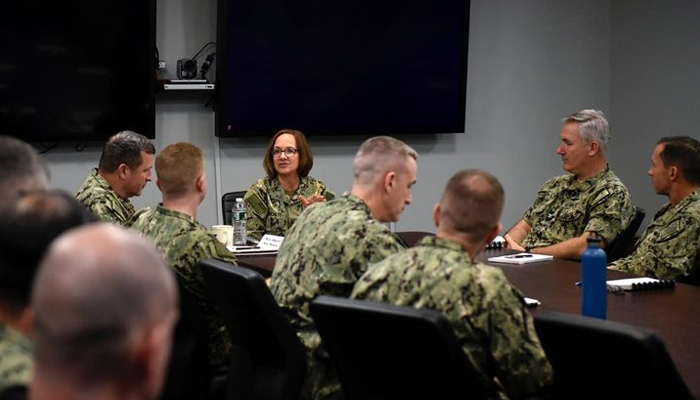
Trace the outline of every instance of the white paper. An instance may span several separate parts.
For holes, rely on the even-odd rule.
[[[545,261],[552,260],[553,256],[549,255],[537,254],[523,252],[523,253],[512,254],[508,255],[487,258],[489,262],[503,263],[518,264],[523,264],[528,263]]]
[[[234,253],[240,254],[261,253],[275,253],[278,251],[281,244],[285,237],[267,234],[260,239],[257,245],[239,246],[228,246],[228,249]]]

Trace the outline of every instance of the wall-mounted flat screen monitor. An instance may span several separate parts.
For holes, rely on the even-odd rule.
[[[17,136],[27,141],[100,140],[124,129],[131,129],[153,139],[155,127],[154,97],[155,89],[155,0],[66,0],[56,1],[36,0],[4,1],[0,15],[0,36],[2,40],[0,55],[0,134]]]
[[[252,134],[270,134],[286,126],[312,134],[382,134],[463,132],[465,123],[469,0],[359,0],[347,1],[311,0],[219,0],[218,22],[216,135],[224,137]]]

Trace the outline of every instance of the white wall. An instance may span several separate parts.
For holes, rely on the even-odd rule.
[[[560,119],[572,111],[587,107],[609,108],[609,1],[578,1],[576,9],[586,10],[575,15],[569,12],[573,2],[541,1],[499,1],[473,0],[471,10],[466,133],[398,136],[420,152],[418,182],[414,189],[414,203],[409,206],[396,226],[396,230],[433,230],[431,210],[447,180],[457,170],[463,168],[481,168],[498,175],[506,189],[507,197],[504,225],[510,225],[517,221],[533,199],[536,191],[546,178],[562,172],[559,157],[555,154],[560,126]],[[352,181],[351,165],[354,154],[364,137],[336,137],[311,137],[315,158],[313,175],[323,180],[339,193],[350,188]],[[262,159],[268,138],[221,140],[222,169],[229,175],[223,184],[225,190],[243,190],[263,174]]]
[[[611,98],[615,141],[618,145],[611,151],[611,157],[624,163],[624,168],[618,168],[617,173],[631,191],[634,202],[648,211],[643,228],[668,198],[656,195],[647,172],[650,166],[650,158],[656,142],[661,136],[678,135],[688,135],[700,140],[700,129],[697,122],[700,112],[700,2],[693,0],[647,0],[642,2],[631,0],[614,0],[612,9],[613,23],[612,34],[612,67]]]
[[[157,151],[172,143],[180,141],[191,141],[204,149],[207,162],[207,172],[210,182],[209,196],[201,206],[199,218],[206,225],[214,224],[217,218],[216,209],[214,157],[215,156],[214,115],[211,108],[203,107],[209,98],[207,93],[161,93],[156,96],[156,138],[154,142]],[[167,68],[163,77],[176,78],[175,68],[177,58],[192,57],[207,41],[216,41],[216,0],[158,0],[157,5],[157,22],[156,43],[159,50],[161,59],[166,61]],[[101,152],[102,143],[90,143],[86,149],[80,152],[75,152],[75,143],[65,143],[45,155],[51,169],[53,186],[73,192],[77,191],[92,167],[97,165]],[[148,185],[141,197],[131,199],[138,208],[157,204],[160,200],[160,194],[155,185],[155,171],[154,182]]]
[[[649,210],[659,207],[644,173],[656,137],[671,133],[671,123],[684,130],[678,133],[694,134],[690,117],[697,106],[698,79],[698,27],[688,15],[700,15],[700,8],[692,0],[684,3],[693,12],[667,10],[663,1],[640,2],[617,0],[472,0],[470,32],[466,131],[462,133],[399,137],[420,151],[418,183],[414,191],[414,203],[407,208],[396,230],[433,230],[430,212],[449,176],[459,168],[481,168],[496,174],[505,186],[507,199],[502,223],[507,227],[517,221],[532,201],[536,191],[547,178],[562,173],[560,159],[555,153],[562,116],[582,108],[600,108],[610,116],[614,138],[611,144],[611,166],[631,188],[635,201]],[[191,140],[206,149],[211,192],[200,210],[200,220],[209,226],[217,220],[214,156],[219,139],[213,136],[214,124],[213,112],[204,106],[207,95],[167,95],[156,99],[156,148],[181,140]],[[203,44],[216,38],[216,0],[159,0],[157,42],[162,57],[171,69],[179,57],[192,56]],[[219,141],[223,181],[220,192],[244,189],[263,174],[261,162],[268,138],[238,138]],[[312,173],[339,193],[351,187],[351,160],[363,137],[311,137],[316,162]],[[92,144],[83,152],[75,153],[73,144],[65,144],[48,154],[54,185],[74,192],[99,158],[100,144]],[[160,199],[155,185],[149,185],[136,206],[152,205]],[[656,82],[648,97],[639,94],[650,80]],[[687,66],[684,56],[689,55],[695,62]],[[635,61],[643,53],[643,62]],[[652,110],[661,113],[650,117]],[[665,32],[659,38],[654,32]]]

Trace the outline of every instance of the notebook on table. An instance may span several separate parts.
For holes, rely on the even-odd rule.
[[[520,253],[500,256],[494,257],[489,257],[488,260],[490,262],[502,263],[517,264],[523,264],[535,262],[548,261],[553,259],[553,256],[549,255],[537,254],[522,252],[524,253]]]
[[[631,278],[625,279],[609,280],[606,282],[609,287],[620,290],[631,291],[653,290],[658,289],[671,288],[675,287],[675,281],[671,280],[663,280],[646,277],[639,278]]]

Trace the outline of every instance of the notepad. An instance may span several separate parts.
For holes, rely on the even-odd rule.
[[[662,280],[646,277],[640,278],[633,278],[613,280],[609,280],[606,282],[609,287],[617,288],[628,291],[652,290],[675,287],[675,281],[671,280]]]
[[[489,262],[503,263],[516,264],[522,264],[552,260],[553,256],[549,255],[526,253],[520,253],[508,255],[487,258]]]

